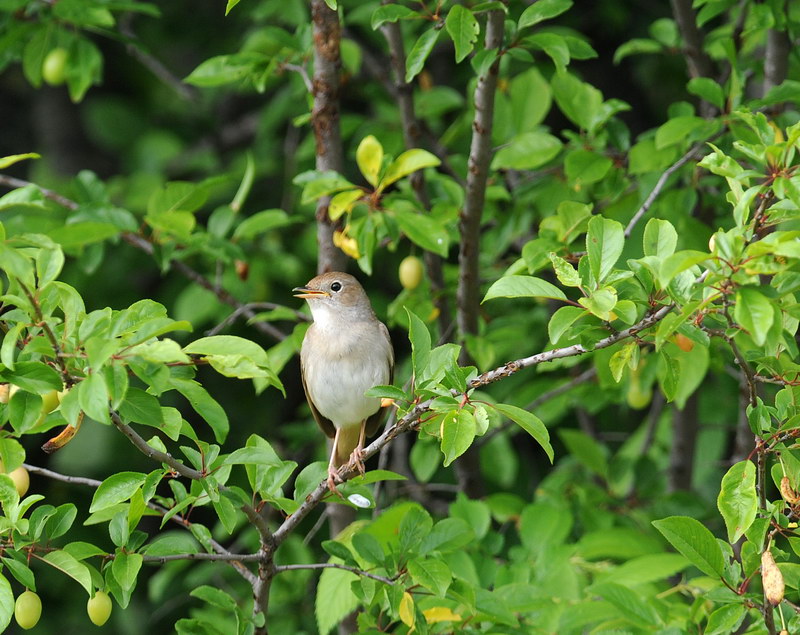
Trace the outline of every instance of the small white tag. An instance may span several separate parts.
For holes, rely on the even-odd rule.
[[[348,496],[348,501],[354,505],[360,508],[369,508],[371,505],[370,501],[365,497],[359,494],[352,494]]]

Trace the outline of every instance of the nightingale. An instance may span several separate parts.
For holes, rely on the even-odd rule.
[[[314,321],[305,334],[301,349],[301,376],[306,397],[316,422],[333,443],[328,469],[328,487],[336,493],[336,482],[340,482],[337,469],[349,462],[363,474],[363,448],[366,435],[373,435],[380,425],[383,413],[380,398],[366,397],[365,392],[374,386],[391,384],[393,379],[394,354],[387,328],[376,316],[366,293],[355,277],[341,272],[328,272],[312,279],[304,286],[293,289],[294,296],[307,300]]]

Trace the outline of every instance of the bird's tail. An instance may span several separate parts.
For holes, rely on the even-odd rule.
[[[360,425],[346,427],[339,430],[339,434],[338,443],[334,460],[334,466],[338,468],[347,463],[350,459],[351,454],[358,444],[361,429]]]

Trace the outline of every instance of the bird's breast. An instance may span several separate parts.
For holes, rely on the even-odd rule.
[[[309,396],[319,412],[333,423],[336,428],[356,426],[380,408],[380,399],[364,397],[364,393],[373,386],[389,383],[390,371],[388,357],[384,349],[383,340],[373,333],[359,334],[357,328],[335,333],[316,328],[314,324],[307,334],[302,349],[303,372]]]

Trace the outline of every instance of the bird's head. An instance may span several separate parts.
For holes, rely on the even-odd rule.
[[[306,299],[312,312],[315,322],[327,321],[331,315],[337,316],[341,319],[364,319],[370,316],[374,315],[367,295],[360,283],[351,275],[341,272],[329,272],[315,277],[304,286],[293,289],[294,297]]]

